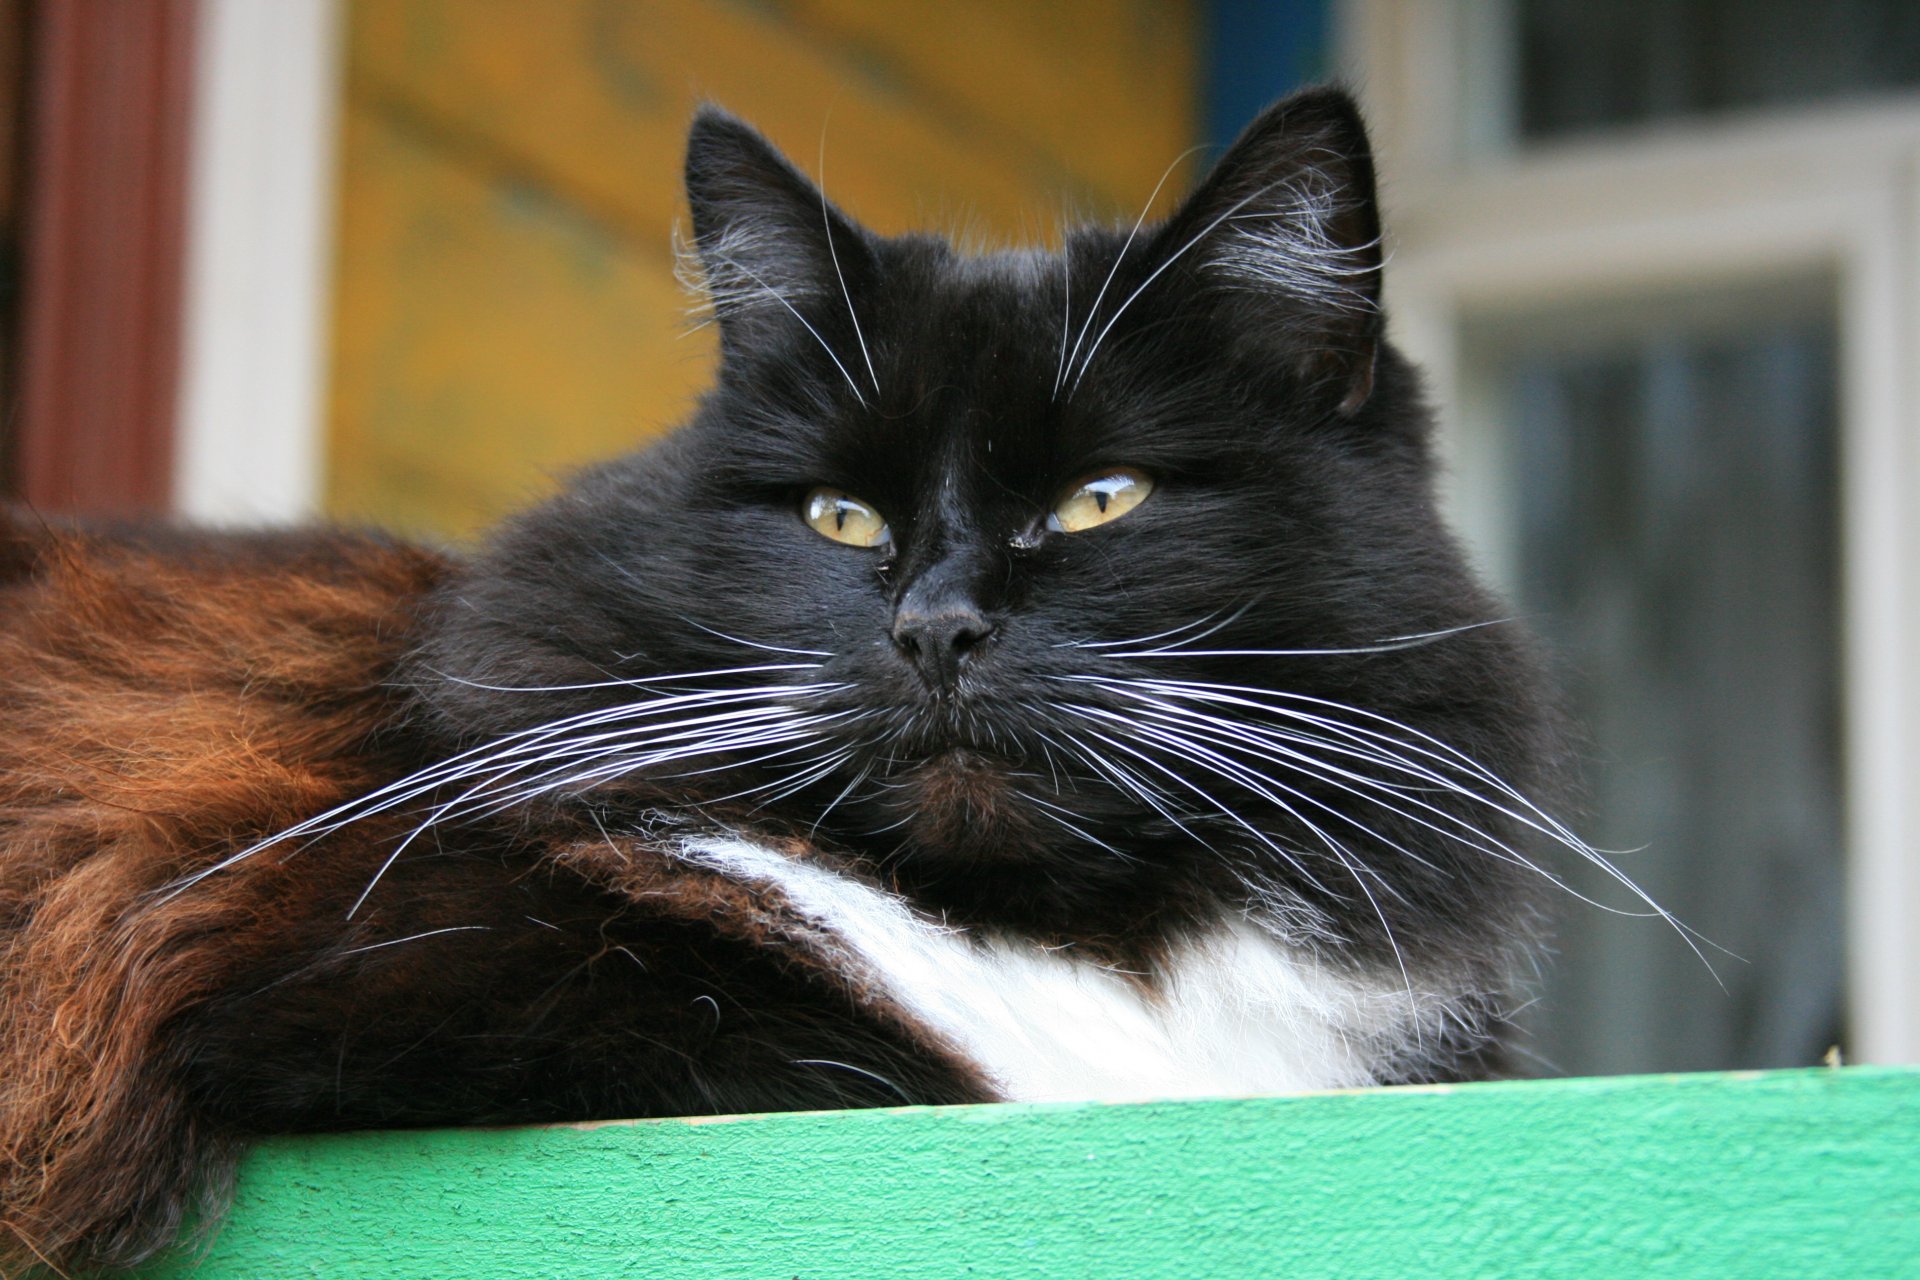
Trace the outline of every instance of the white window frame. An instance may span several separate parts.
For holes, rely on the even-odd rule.
[[[176,513],[206,524],[271,524],[311,518],[319,512],[326,410],[336,164],[344,17],[340,0],[199,0],[195,17],[195,65],[187,194],[180,389],[177,404],[173,506]]]
[[[1483,90],[1503,60],[1506,6],[1477,0],[1344,0],[1339,11],[1340,60],[1368,106],[1376,136],[1391,260],[1387,283],[1392,338],[1427,370],[1437,404],[1457,523],[1499,576],[1504,502],[1491,468],[1487,398],[1470,383],[1460,336],[1472,316],[1819,274],[1835,281],[1840,364],[1841,685],[1846,819],[1849,1060],[1920,1062],[1920,732],[1920,555],[1920,384],[1920,98],[1663,125],[1600,140],[1518,149],[1505,145],[1505,94]]]

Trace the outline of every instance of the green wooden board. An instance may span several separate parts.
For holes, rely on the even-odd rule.
[[[243,1166],[236,1207],[207,1254],[149,1269],[151,1277],[733,1277],[1287,1277],[1707,1277],[1920,1276],[1920,1068],[1854,1068],[1769,1073],[1554,1081],[1133,1105],[1021,1105],[801,1114],[536,1129],[374,1133],[272,1141]]]

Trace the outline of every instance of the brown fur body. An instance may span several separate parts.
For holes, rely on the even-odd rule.
[[[805,924],[748,890],[672,863],[647,845],[556,825],[464,826],[394,864],[361,910],[348,914],[411,819],[361,822],[316,844],[273,848],[173,894],[180,879],[420,764],[408,695],[391,681],[425,595],[449,567],[433,553],[346,534],[116,536],[53,532],[14,517],[0,532],[0,1275],[46,1260],[62,1267],[134,1260],[173,1240],[196,1208],[216,1208],[233,1160],[249,1136],[289,1130],[463,1122],[518,1122],[876,1102],[983,1098],[984,1086],[889,1008],[823,962]],[[886,1081],[823,1064],[853,1057]]]

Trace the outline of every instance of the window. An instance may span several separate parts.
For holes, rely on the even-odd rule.
[[[1353,0],[1342,10],[1348,57],[1374,116],[1388,205],[1390,332],[1433,376],[1456,521],[1489,571],[1562,651],[1579,711],[1593,731],[1595,841],[1632,850],[1620,860],[1684,920],[1743,959],[1707,952],[1728,990],[1655,921],[1618,919],[1569,902],[1562,953],[1536,1025],[1541,1056],[1568,1072],[1804,1064],[1838,1034],[1850,1057],[1884,1061],[1920,1059],[1920,788],[1913,741],[1920,634],[1915,427],[1920,375],[1920,98],[1910,93],[1920,52],[1908,6],[1863,3],[1854,30],[1805,34],[1798,7],[1769,1],[1595,6],[1544,0]]]
[[[1533,141],[1647,122],[1865,97],[1891,89],[1920,87],[1920,7],[1906,0],[1689,0],[1517,0],[1512,9],[1514,61],[1511,80],[1518,136]]]
[[[1531,1010],[1535,1050],[1547,1064],[1577,1064],[1581,1072],[1806,1065],[1842,1039],[1840,747],[1835,653],[1840,612],[1835,545],[1835,340],[1830,293],[1815,284],[1501,316],[1464,327],[1463,366],[1483,399],[1510,499],[1504,532],[1514,602],[1557,653],[1588,774],[1581,789],[1587,837],[1614,855],[1655,899],[1711,942],[1698,955],[1679,932],[1650,929],[1636,902],[1597,880],[1582,891],[1634,915],[1570,908],[1561,918],[1557,996]],[[1649,992],[1650,1000],[1615,1000],[1621,991]]]

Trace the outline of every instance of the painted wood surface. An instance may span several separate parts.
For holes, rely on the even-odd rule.
[[[333,515],[427,533],[465,534],[544,491],[554,473],[629,449],[677,423],[710,376],[711,333],[697,328],[672,274],[672,229],[687,225],[678,187],[684,131],[696,101],[715,100],[762,126],[842,204],[878,231],[933,227],[980,246],[1047,239],[1065,213],[1131,217],[1194,136],[1194,6],[1184,0],[1083,0],[904,6],[877,0],[541,0],[357,0],[349,15],[327,506]]]
[[[189,1259],[149,1270],[152,1277],[701,1277],[1070,1277],[1187,1278],[1436,1277],[1884,1277],[1920,1275],[1920,1068],[1844,1068],[1754,1074],[1569,1080],[1176,1103],[928,1108],[527,1129],[362,1134],[270,1142],[243,1166],[236,1209],[197,1271]]]

